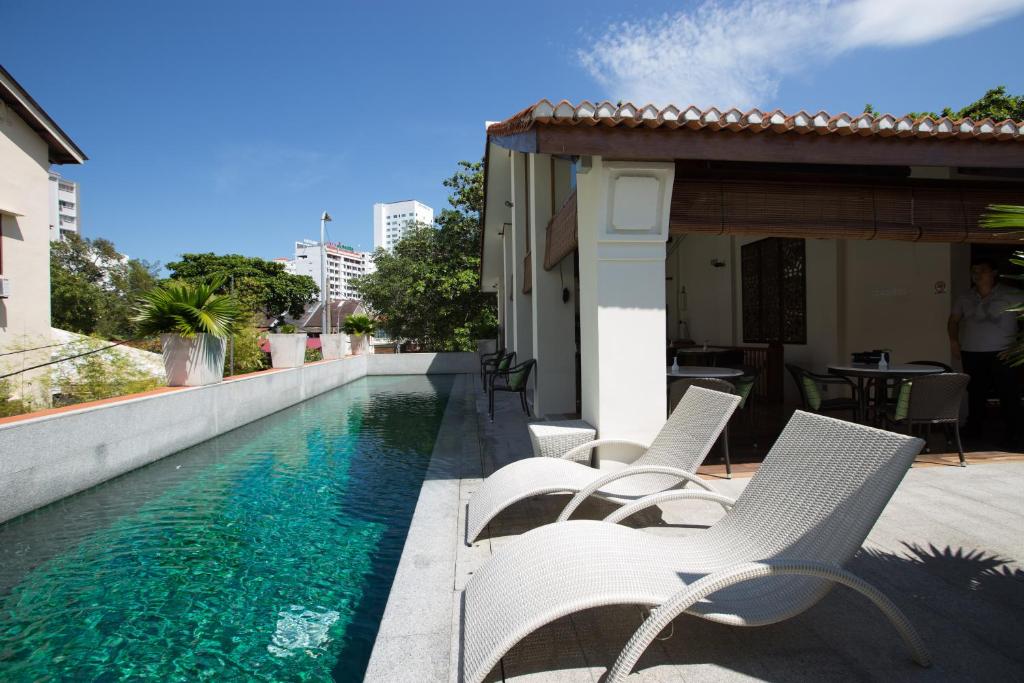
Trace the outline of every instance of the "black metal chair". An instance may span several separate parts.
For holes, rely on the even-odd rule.
[[[713,378],[696,378],[692,379],[681,379],[673,381],[669,386],[669,414],[673,411],[690,386],[694,386],[730,394],[737,394],[736,387],[732,382],[723,379]],[[727,478],[731,479],[732,474],[729,444],[729,428],[727,423],[720,438],[722,445],[723,458],[725,465]]]
[[[481,361],[481,371],[482,391],[487,392],[490,380],[495,373],[506,371],[515,361],[515,352],[503,349],[493,354],[489,354],[490,358]]]
[[[792,364],[784,365],[795,381],[801,398],[802,409],[806,411],[821,414],[846,411],[852,412],[855,421],[860,420],[860,405],[857,385],[847,378],[835,375],[821,375]],[[823,398],[825,386],[844,386],[850,389],[852,397]]]
[[[960,411],[963,398],[970,380],[968,375],[960,373],[942,373],[907,379],[901,383],[893,415],[892,422],[905,427],[908,434],[912,434],[914,427],[923,425],[929,433],[933,425],[940,424],[946,428],[948,441],[948,430],[951,426],[954,434],[961,467],[967,466],[959,430]]]
[[[503,371],[497,371],[490,376],[489,391],[489,409],[490,421],[494,420],[494,395],[496,391],[514,392],[519,393],[522,407],[527,416],[531,416],[526,396],[526,391],[530,374],[536,364],[536,360],[530,359],[518,365],[508,368]]]

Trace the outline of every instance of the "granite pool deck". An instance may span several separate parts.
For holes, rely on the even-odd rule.
[[[753,629],[733,628],[685,616],[642,657],[630,681],[850,680],[891,681],[1024,680],[1024,458],[1018,454],[989,454],[974,459],[970,467],[953,466],[954,458],[927,454],[911,469],[849,568],[886,592],[912,619],[931,651],[935,663],[928,670],[916,666],[887,622],[866,600],[839,587],[811,610],[785,623]],[[366,676],[369,681],[458,681],[461,591],[476,568],[538,520],[554,520],[566,497],[542,497],[518,504],[499,517],[471,548],[462,544],[466,503],[484,476],[507,463],[532,454],[525,420],[515,396],[499,396],[495,421],[490,423],[477,377],[461,375],[449,402]],[[551,623],[513,648],[487,680],[525,682],[600,681],[644,616],[636,606],[589,610]],[[698,533],[724,514],[715,506],[690,502],[669,504],[630,519],[629,524],[653,534],[677,535]],[[755,467],[726,481],[714,465],[703,471],[724,494],[739,495]],[[598,501],[582,506],[578,517],[600,518],[613,508]]]

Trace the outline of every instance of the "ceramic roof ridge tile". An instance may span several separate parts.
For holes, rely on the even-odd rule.
[[[957,119],[947,116],[899,116],[866,112],[852,115],[845,112],[831,114],[823,110],[812,113],[802,110],[790,113],[777,109],[766,112],[755,107],[745,112],[735,106],[723,111],[715,107],[700,108],[692,104],[684,108],[671,104],[660,106],[651,103],[639,105],[627,101],[615,103],[608,100],[594,102],[583,100],[576,104],[564,99],[554,103],[547,99],[542,99],[505,120],[488,126],[488,134],[496,136],[513,135],[527,131],[536,125],[557,126],[586,126],[663,128],[757,133],[769,130],[778,134],[788,133],[849,136],[855,133],[862,137],[897,137],[924,139],[968,139],[1024,142],[1024,121],[983,119],[976,121],[968,117]]]

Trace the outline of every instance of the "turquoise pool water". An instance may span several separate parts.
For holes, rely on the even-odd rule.
[[[0,681],[360,680],[366,665],[453,382],[449,376],[365,378],[0,526]]]

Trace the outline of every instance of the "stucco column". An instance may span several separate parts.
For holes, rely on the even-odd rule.
[[[532,332],[532,307],[530,295],[523,292],[525,270],[524,266],[529,237],[526,154],[514,152],[511,154],[512,226],[510,239],[511,249],[511,267],[514,274],[511,293],[514,305],[514,349],[516,353],[516,363],[520,363],[533,357]]]
[[[665,421],[667,408],[665,358],[665,258],[674,170],[673,163],[607,162],[597,157],[581,159],[577,173],[578,231],[580,271],[580,321],[581,325],[582,417],[599,429],[599,437],[635,439],[649,444]]]
[[[539,416],[575,412],[575,371],[574,300],[563,301],[563,288],[572,293],[572,263],[568,263],[569,279],[567,284],[559,267],[546,272],[544,265],[546,242],[546,227],[553,213],[552,158],[545,154],[530,154],[528,164],[530,182],[528,190],[531,229],[533,349],[534,357],[537,361],[534,412]]]
[[[503,266],[504,264],[502,283],[499,289],[500,300],[499,305],[503,312],[504,336],[504,347],[509,350],[515,350],[515,322],[514,299],[512,295],[514,288],[514,280],[511,225],[507,224],[505,228],[505,233],[503,237]]]

